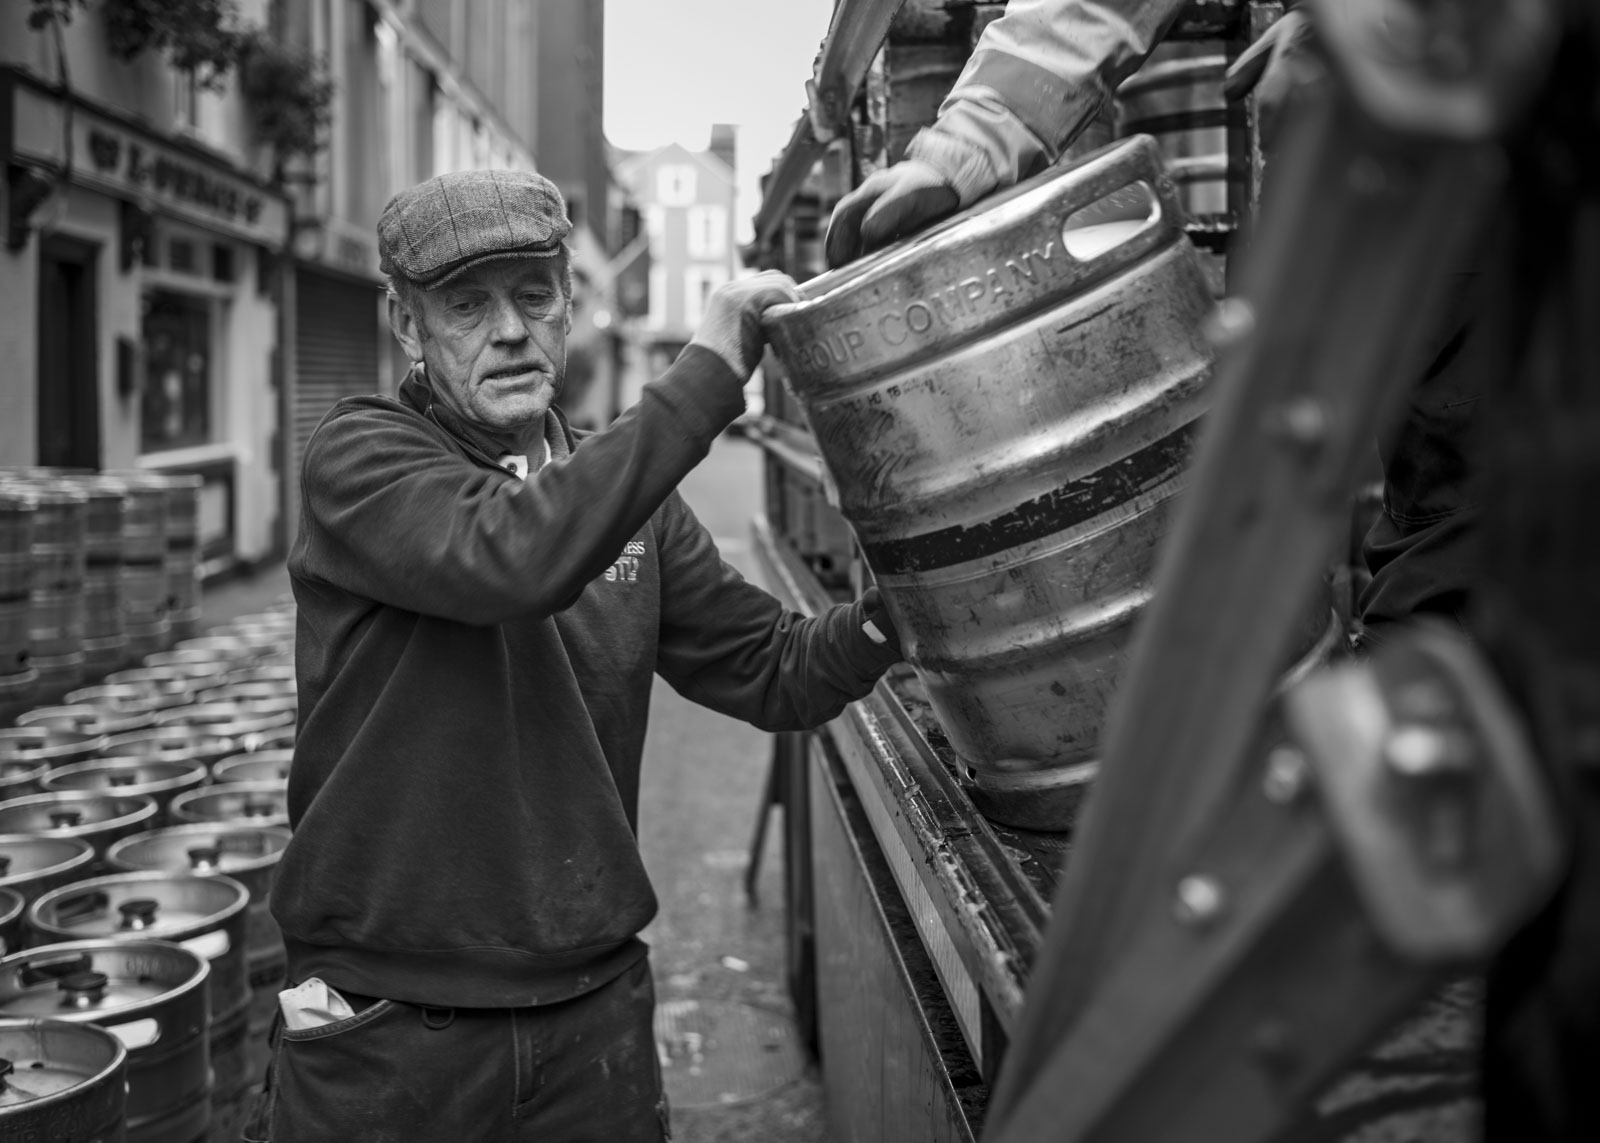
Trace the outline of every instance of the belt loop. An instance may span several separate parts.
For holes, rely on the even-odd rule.
[[[455,1019],[455,1009],[423,1006],[422,1011],[422,1018],[425,1026],[433,1030],[442,1030],[449,1027]]]

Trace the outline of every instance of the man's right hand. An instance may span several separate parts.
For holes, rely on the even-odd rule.
[[[716,353],[724,359],[742,382],[749,378],[760,361],[765,340],[760,321],[762,313],[771,306],[801,300],[796,284],[788,275],[769,269],[753,276],[731,281],[716,289],[707,300],[705,314],[691,341]]]
[[[958,194],[945,175],[925,161],[910,158],[872,174],[838,203],[832,215],[825,241],[825,255],[829,268],[838,267],[954,212],[959,204]]]

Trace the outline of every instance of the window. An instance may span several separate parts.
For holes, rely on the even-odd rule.
[[[661,205],[651,205],[646,208],[645,216],[647,231],[650,237],[650,244],[653,250],[658,253],[664,249],[665,237],[665,227],[666,211]]]
[[[664,265],[654,264],[649,269],[647,326],[654,329],[665,328],[667,307],[666,288],[666,269]]]
[[[143,298],[142,339],[145,349],[145,374],[141,405],[141,451],[148,453],[207,443],[212,434],[213,303],[202,297],[155,289]]]
[[[689,266],[684,271],[685,324],[692,328],[699,325],[704,315],[707,301],[714,290],[728,280],[726,268],[719,266]]]
[[[181,132],[194,132],[199,126],[199,86],[193,69],[174,68],[171,72],[173,84],[174,106],[174,126]]]
[[[727,214],[725,208],[719,205],[690,206],[687,217],[688,229],[688,252],[690,257],[713,259],[725,257],[726,251]]]
[[[657,200],[665,206],[685,206],[693,201],[695,194],[695,181],[693,168],[683,164],[661,166],[657,172]]]

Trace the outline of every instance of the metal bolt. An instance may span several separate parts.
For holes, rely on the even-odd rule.
[[[1219,349],[1236,344],[1253,333],[1256,326],[1256,316],[1251,305],[1244,298],[1221,298],[1204,321],[1204,333],[1213,346]]]
[[[1301,750],[1291,745],[1284,744],[1276,747],[1269,754],[1263,782],[1263,792],[1270,802],[1281,805],[1290,805],[1298,799],[1306,787],[1310,776],[1308,759]]]
[[[1193,926],[1204,926],[1214,921],[1221,913],[1225,903],[1225,897],[1221,886],[1212,878],[1200,875],[1189,875],[1177,884],[1175,914],[1180,923]]]
[[[1433,725],[1408,724],[1396,728],[1386,739],[1383,746],[1384,760],[1396,774],[1410,778],[1421,778],[1462,775],[1471,767],[1472,741],[1461,730]]]

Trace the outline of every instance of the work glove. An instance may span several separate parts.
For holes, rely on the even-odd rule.
[[[909,158],[872,174],[838,203],[832,215],[825,240],[825,257],[829,267],[838,267],[895,240],[915,232],[958,209],[959,197],[947,176],[923,160]]]
[[[771,306],[801,300],[795,282],[788,275],[769,269],[750,277],[733,280],[717,288],[708,298],[704,316],[690,342],[718,354],[743,383],[749,378],[760,361],[765,340],[760,321],[762,313]]]
[[[1253,93],[1257,96],[1258,127],[1263,148],[1270,148],[1284,114],[1291,105],[1296,93],[1324,76],[1325,68],[1314,46],[1311,20],[1302,7],[1286,13],[1242,53],[1226,72],[1223,85],[1224,96],[1232,102]]]
[[[876,585],[866,588],[860,599],[863,629],[874,643],[887,646],[898,656],[903,655],[899,634]]]

